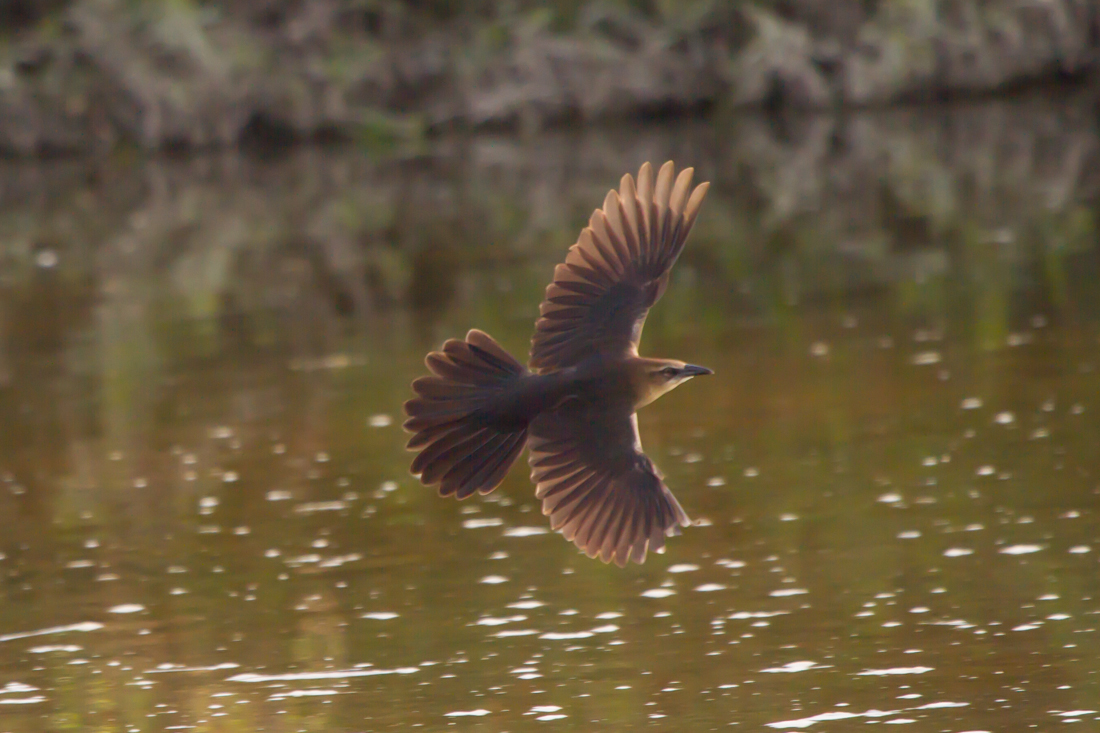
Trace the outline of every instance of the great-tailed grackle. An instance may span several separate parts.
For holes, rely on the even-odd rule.
[[[674,166],[668,161],[655,178],[648,162],[640,168],[637,184],[629,174],[622,177],[620,190],[608,192],[602,209],[596,210],[548,284],[533,337],[529,371],[484,332],[471,330],[464,341],[453,339],[425,358],[431,374],[411,383],[417,396],[405,403],[406,429],[414,434],[406,447],[419,452],[410,469],[425,485],[439,484],[439,495],[462,498],[496,489],[526,443],[537,495],[553,527],[591,556],[623,566],[630,560],[643,563],[647,550],[662,551],[665,536],[677,534],[690,521],[651,460],[642,451],[635,411],[692,377],[712,373],[709,369],[674,360],[640,357],[637,349],[647,312],[667,288],[671,268],[681,252],[709,186],[706,182],[691,190],[693,170],[687,167],[674,179]]]

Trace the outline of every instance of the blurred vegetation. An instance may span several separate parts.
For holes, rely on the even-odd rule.
[[[9,0],[0,11],[0,152],[18,156],[101,151],[127,145],[178,150],[256,144],[279,147],[299,140],[349,140],[382,148],[458,127],[526,130],[600,120],[692,116],[726,106],[828,109],[1010,90],[1021,85],[1086,79],[1100,57],[1100,3],[1068,0],[1023,4],[1010,0],[871,2],[860,0],[563,0],[546,4],[528,0],[422,1],[374,0]]]

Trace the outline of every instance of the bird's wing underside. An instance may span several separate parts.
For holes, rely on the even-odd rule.
[[[671,161],[662,166],[655,180],[649,162],[641,167],[636,185],[629,173],[622,178],[620,191],[609,191],[602,209],[597,209],[562,263],[555,268],[553,281],[548,285],[532,342],[530,368],[544,372],[572,366],[595,354],[618,356],[636,352],[646,314],[666,288],[670,270],[682,250],[708,188],[708,182],[691,189],[693,168],[684,169],[674,181],[674,168]]]
[[[641,452],[636,416],[628,411],[607,410],[605,406],[587,404],[579,400],[570,400],[554,411],[542,413],[530,424],[528,433],[529,459],[537,498],[542,499],[542,513],[550,517],[551,526],[572,541],[590,557],[599,556],[603,562],[615,561],[621,568],[630,560],[642,564],[648,550],[661,551],[666,535],[679,534],[679,527],[690,524],[687,515],[664,483],[661,475],[650,459]]]

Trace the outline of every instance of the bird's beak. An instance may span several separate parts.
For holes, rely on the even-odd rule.
[[[681,373],[686,377],[692,377],[706,375],[713,375],[714,373],[712,370],[705,367],[689,364],[684,366]]]

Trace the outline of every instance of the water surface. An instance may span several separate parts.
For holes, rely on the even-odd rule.
[[[1070,721],[1086,731],[1100,716],[1100,511],[1100,260],[1097,249],[1097,133],[1089,109],[1071,100],[1024,100],[831,119],[739,119],[646,128],[440,142],[414,155],[379,160],[352,150],[304,150],[269,161],[231,156],[11,163],[0,174],[0,720],[3,730],[524,730],[848,730],[869,723],[941,731],[1049,729]],[[715,369],[640,413],[642,440],[695,524],[640,567],[604,567],[549,531],[521,463],[494,494],[461,502],[440,499],[408,476],[400,409],[426,350],[477,326],[524,355],[544,283],[592,209],[625,170],[673,157],[715,184],[670,289],[647,323],[643,353],[683,358]]]

